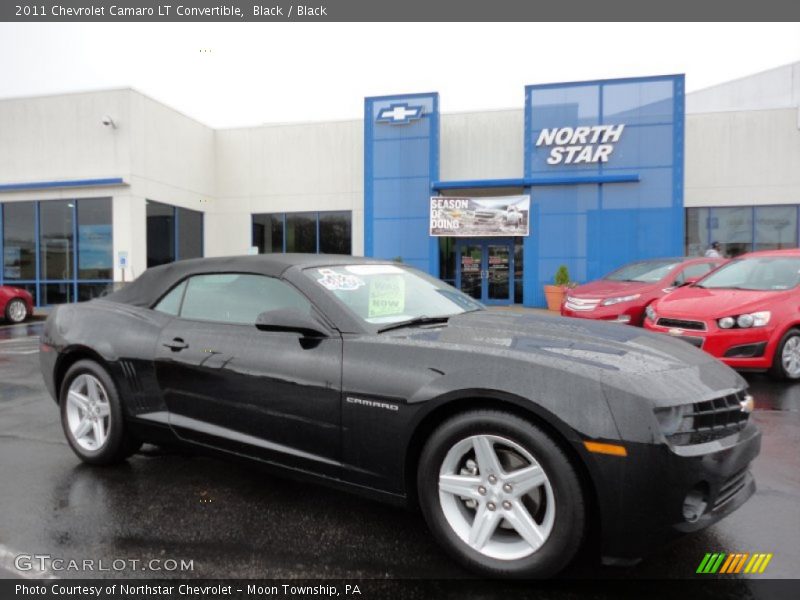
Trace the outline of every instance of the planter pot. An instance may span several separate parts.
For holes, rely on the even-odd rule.
[[[554,285],[544,285],[544,291],[548,310],[555,311],[559,311],[566,292],[566,288]]]

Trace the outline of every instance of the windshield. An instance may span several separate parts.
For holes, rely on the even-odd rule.
[[[722,267],[699,282],[696,286],[704,288],[720,288],[771,291],[777,291],[791,289],[800,284],[800,257],[754,257],[734,261]]]
[[[672,260],[668,261],[647,261],[634,263],[624,266],[608,275],[603,279],[614,281],[632,281],[652,283],[659,281],[665,277],[668,273],[680,263],[679,261]]]
[[[461,292],[437,279],[399,265],[383,264],[356,264],[352,265],[311,268],[303,272],[332,294],[357,316],[369,324],[387,324],[398,323],[424,317],[429,318],[446,317],[484,308],[481,304]]]

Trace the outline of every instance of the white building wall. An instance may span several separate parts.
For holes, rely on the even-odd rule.
[[[111,90],[54,96],[0,100],[0,183],[38,182],[127,176],[130,171],[130,129],[113,129],[102,124],[103,115],[112,115],[122,123],[127,122],[130,113],[129,90]]]
[[[766,110],[735,111],[687,115],[686,139],[685,186],[684,204],[688,207],[709,206],[727,206],[769,204],[800,204],[800,130],[796,123],[796,108]]]
[[[796,107],[800,106],[800,62],[796,62],[694,92],[686,96],[686,110],[687,114],[729,111],[738,111]]]
[[[206,248],[209,256],[246,253],[251,243],[250,234],[251,228],[250,215],[254,213],[345,210],[353,213],[353,254],[363,254],[363,121],[341,121],[337,122],[270,125],[251,128],[221,130],[217,132],[217,200],[207,218],[208,228],[215,227],[216,235]]]

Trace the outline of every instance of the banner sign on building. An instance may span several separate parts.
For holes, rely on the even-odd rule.
[[[438,237],[496,237],[527,236],[529,232],[530,195],[487,197],[455,197],[435,196],[430,198],[430,235]]]

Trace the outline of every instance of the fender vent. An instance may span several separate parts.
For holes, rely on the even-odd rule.
[[[124,376],[129,388],[133,394],[137,395],[142,393],[143,389],[134,366],[130,361],[119,361]]]

